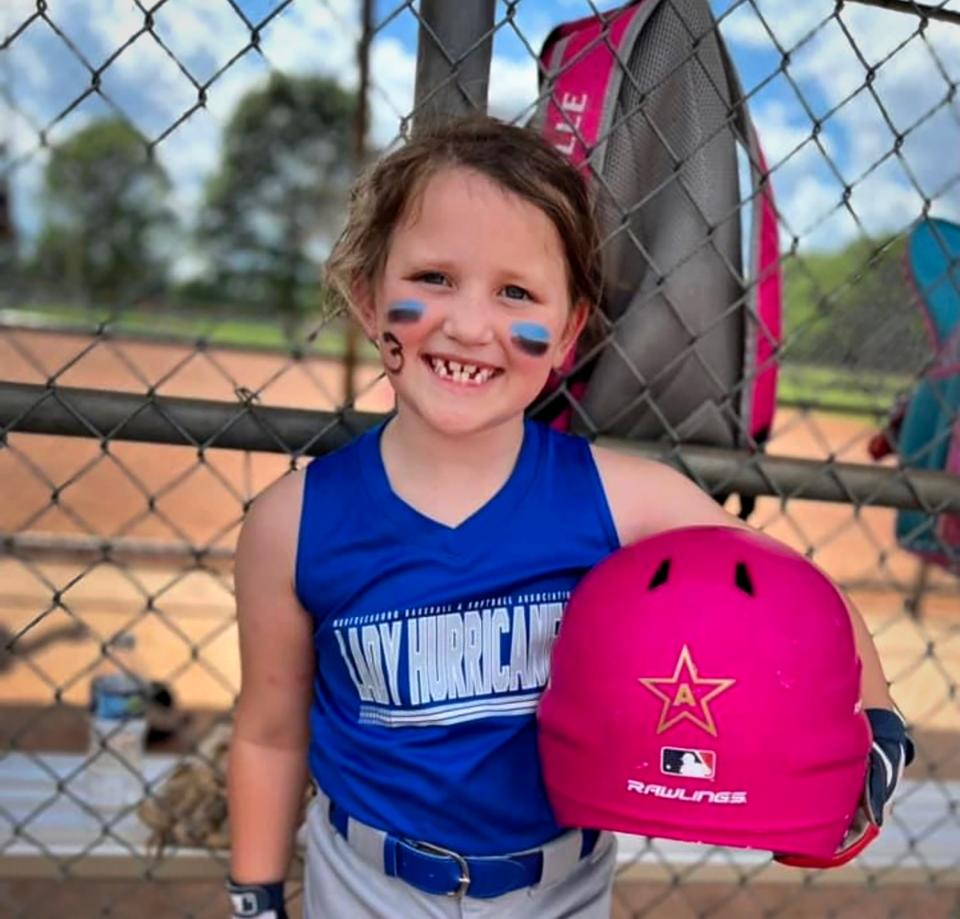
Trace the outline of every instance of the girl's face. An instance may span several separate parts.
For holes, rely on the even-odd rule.
[[[539,208],[477,172],[452,167],[431,176],[416,203],[395,227],[382,275],[372,286],[360,285],[354,295],[366,332],[376,341],[396,395],[398,412],[413,412],[445,434],[464,434],[516,420],[541,391],[552,368],[559,367],[583,326],[587,312],[584,305],[570,306],[565,257],[560,236],[550,219]]]

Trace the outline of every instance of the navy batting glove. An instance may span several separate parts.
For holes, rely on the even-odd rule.
[[[871,811],[870,816],[878,826],[882,826],[885,805],[889,802],[906,766],[914,760],[914,746],[907,733],[904,721],[895,711],[881,708],[872,708],[866,710],[873,737],[868,769],[867,804]]]
[[[265,884],[239,884],[228,878],[226,886],[231,901],[233,919],[288,919],[284,898],[284,885],[282,881]]]

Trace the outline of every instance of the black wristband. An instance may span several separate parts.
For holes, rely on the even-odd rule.
[[[903,748],[904,766],[909,766],[915,758],[915,751],[913,742],[906,730],[906,726],[901,716],[896,711],[883,708],[867,708],[865,712],[869,722],[874,740],[881,742],[890,742],[898,744]]]
[[[226,888],[231,900],[234,919],[253,919],[260,916],[270,916],[276,919],[286,919],[284,892],[284,882],[280,881],[263,884],[244,884],[235,882],[232,878],[227,878]]]

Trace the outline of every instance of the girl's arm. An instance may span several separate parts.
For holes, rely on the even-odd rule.
[[[895,709],[896,707],[888,688],[888,682],[885,676],[875,644],[861,615],[850,599],[844,593],[853,626],[855,643],[862,664],[861,687],[861,700],[865,709],[876,708]]]
[[[255,884],[281,881],[286,875],[302,805],[307,774],[308,721],[314,665],[311,619],[299,604],[292,588],[303,474],[291,474],[273,485],[257,499],[240,532],[235,561],[235,580],[241,664],[241,685],[229,758],[228,795],[231,843],[231,877],[235,882]]]
[[[621,543],[625,545],[667,529],[693,525],[724,525],[752,529],[745,523],[719,506],[716,501],[683,475],[662,463],[615,450],[593,447],[594,455]],[[894,709],[894,705],[875,645],[860,614],[845,596],[852,623],[856,647],[862,663],[861,694],[864,707]]]

